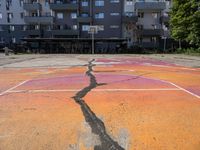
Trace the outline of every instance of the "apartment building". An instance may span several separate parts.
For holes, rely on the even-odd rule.
[[[130,46],[135,45],[139,45],[145,48],[158,48],[162,46],[162,42],[161,42],[163,38],[168,38],[170,37],[169,30],[169,14],[170,8],[172,4],[171,0],[125,0],[124,5],[124,13],[126,17],[124,17],[123,26],[123,36],[128,39],[128,45]]]
[[[98,26],[98,33],[94,35],[95,41],[95,46],[97,51],[106,52],[110,52],[107,50],[115,50],[118,46],[127,40],[129,46],[138,44],[147,47],[158,47],[161,36],[169,36],[168,27],[168,18],[167,14],[169,10],[171,2],[166,0],[126,0],[122,1],[118,0],[14,0],[0,0],[0,41],[11,45],[17,43],[28,42],[29,46],[38,45],[35,47],[43,47],[51,49],[47,52],[57,51],[54,49],[66,49],[62,52],[91,52],[91,34],[87,33],[90,25]]]
[[[24,34],[23,32],[21,33],[23,25],[25,25],[24,18],[23,18],[24,16],[23,1],[1,0],[0,3],[0,42],[3,43],[12,43],[19,42],[21,38],[22,38]]]

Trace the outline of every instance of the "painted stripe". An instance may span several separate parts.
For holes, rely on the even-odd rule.
[[[0,96],[2,96],[7,93],[8,93],[18,87],[24,84],[30,80],[26,80],[22,82],[13,87],[12,87],[1,93],[0,92]]]
[[[169,82],[170,84],[174,86],[183,91],[184,91],[189,94],[194,96],[195,97],[199,98],[200,100],[200,96],[189,91],[171,82]]]
[[[200,99],[200,96],[185,89],[176,84],[169,81],[167,81],[159,79],[152,79],[155,80],[159,81],[170,84],[179,89],[195,97]],[[147,77],[143,77],[143,78],[147,78],[148,79]]]
[[[164,88],[162,89],[94,89],[91,91],[96,92],[105,92],[103,91],[108,92],[123,91],[179,91],[182,89],[176,88]],[[27,93],[36,93],[51,92],[77,92],[81,90],[82,89],[63,89],[59,90],[17,90],[9,91],[9,93],[24,93],[22,92]]]
[[[197,69],[191,68],[178,67],[177,65],[177,67],[169,66],[165,65],[167,66],[163,65],[149,65],[151,66],[158,67],[171,68],[177,69],[188,70],[197,71]]]

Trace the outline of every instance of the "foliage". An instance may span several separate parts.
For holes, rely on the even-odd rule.
[[[179,48],[176,50],[176,53],[181,54],[185,54],[197,56],[200,56],[200,47],[199,49],[191,48],[184,48],[186,49],[181,48],[183,49]]]
[[[198,0],[174,0],[173,2],[173,6],[170,14],[170,18],[171,34],[174,39],[177,40],[185,41],[192,45],[193,45],[196,47],[200,47],[200,1]]]

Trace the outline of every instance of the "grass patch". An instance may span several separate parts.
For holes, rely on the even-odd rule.
[[[183,54],[195,56],[200,56],[200,48],[197,49],[193,48],[184,48],[180,49],[180,48],[176,50],[175,53],[179,54]]]

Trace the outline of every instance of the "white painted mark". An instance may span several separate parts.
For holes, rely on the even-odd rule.
[[[8,93],[18,87],[29,81],[30,80],[25,80],[27,81],[24,81],[20,83],[13,87],[12,87],[5,91],[1,93],[0,92],[0,96],[4,95],[4,94]]]
[[[152,79],[155,80],[159,81],[170,84],[183,91],[195,97],[200,99],[200,96],[189,91],[181,87],[176,84],[169,81],[167,81],[159,79]],[[142,77],[145,78],[146,78],[146,77]],[[148,79],[149,78],[147,78],[147,79]]]
[[[196,71],[198,69],[188,68],[180,67],[176,67],[164,65],[152,65],[150,66],[158,67],[169,68],[180,69],[185,70],[189,70]]]
[[[162,88],[160,89],[94,89],[91,91],[96,92],[108,92],[123,91],[121,92],[125,91],[123,92],[130,91],[179,91],[182,89],[176,88]],[[82,89],[60,89],[56,90],[16,90],[8,91],[8,93],[24,93],[22,92],[27,93],[38,93],[53,92],[77,92],[81,90]]]
[[[200,96],[189,91],[171,82],[169,82],[170,84],[174,86],[183,91],[184,91],[189,94],[194,96],[195,97],[199,98],[200,100]]]

